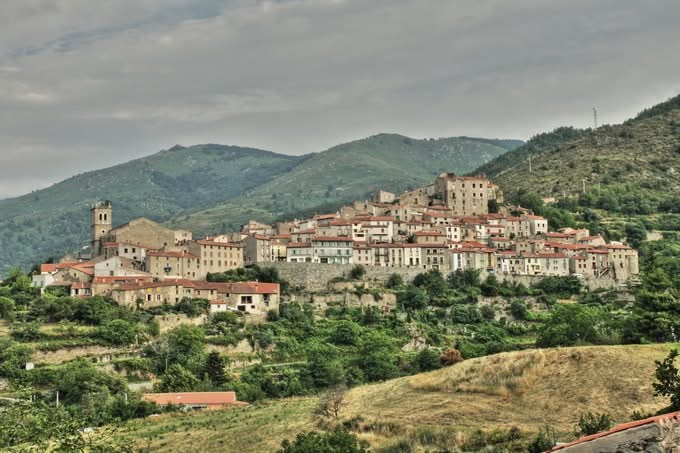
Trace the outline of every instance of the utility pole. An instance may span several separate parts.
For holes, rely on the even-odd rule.
[[[597,111],[596,108],[593,107],[594,125],[594,129],[597,129],[598,125],[597,115]]]
[[[59,407],[59,392],[57,389],[56,394],[56,407]]]
[[[529,173],[533,172],[532,171],[532,164],[531,155],[529,155]]]

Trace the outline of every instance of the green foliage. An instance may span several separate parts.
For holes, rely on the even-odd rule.
[[[11,299],[7,297],[0,296],[0,318],[12,322],[15,318],[15,311],[16,307],[15,302]]]
[[[0,376],[10,378],[15,378],[20,375],[20,371],[24,368],[26,363],[31,360],[32,350],[30,346],[19,344],[7,337],[0,337]]]
[[[534,288],[541,290],[545,294],[552,295],[556,295],[562,298],[567,298],[580,293],[582,286],[581,280],[574,276],[550,276],[542,279],[534,285]]]
[[[583,306],[578,304],[558,304],[553,309],[549,318],[539,329],[536,344],[539,347],[571,346],[579,344],[594,344],[606,341],[610,329],[608,316],[598,307]]]
[[[298,434],[293,442],[285,439],[282,443],[282,448],[277,452],[282,453],[317,453],[321,452],[328,453],[363,453],[368,452],[368,444],[364,441],[360,441],[357,436],[338,426],[334,431],[328,433],[312,432],[302,433]]]
[[[575,431],[576,436],[586,436],[609,430],[612,425],[612,419],[610,415],[606,413],[596,413],[588,412],[579,416],[579,421]]]
[[[397,289],[402,287],[404,283],[403,279],[400,274],[394,273],[389,276],[389,277],[385,284],[385,287],[389,289]]]
[[[529,314],[526,303],[520,300],[514,300],[511,302],[510,309],[511,313],[515,319],[520,320],[526,320]]]
[[[628,244],[632,247],[637,249],[646,238],[647,235],[644,227],[640,225],[636,224],[629,223],[625,225],[625,232]]]
[[[131,344],[138,340],[138,336],[139,332],[136,325],[122,319],[116,319],[108,321],[97,329],[96,336],[113,345],[122,346]]]
[[[352,280],[360,280],[366,274],[366,270],[364,266],[358,264],[354,266],[353,266],[351,270],[349,275]]]
[[[193,373],[182,366],[178,364],[172,364],[163,375],[161,381],[158,385],[158,391],[163,392],[184,392],[195,391],[199,381]]]
[[[557,438],[555,432],[553,428],[547,425],[541,428],[536,438],[533,440],[528,449],[529,453],[540,453],[551,450],[555,446],[557,442]]]
[[[655,375],[657,380],[653,385],[655,396],[665,396],[670,398],[670,405],[667,411],[675,411],[680,410],[680,372],[674,363],[678,355],[677,349],[673,349],[663,361],[655,361],[656,366]]]
[[[214,351],[209,353],[206,360],[205,371],[210,380],[214,385],[219,386],[223,385],[226,381],[225,372],[225,362],[224,360],[217,351]]]
[[[416,357],[416,361],[418,365],[418,370],[422,372],[433,370],[441,368],[442,364],[440,362],[440,356],[439,352],[431,348],[427,348],[420,350]]]
[[[175,306],[176,312],[182,313],[191,318],[194,318],[198,316],[207,314],[209,311],[209,301],[205,299],[183,297]]]

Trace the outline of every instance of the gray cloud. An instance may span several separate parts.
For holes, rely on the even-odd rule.
[[[320,150],[336,143],[379,132],[398,132],[420,137],[460,135],[523,138],[560,125],[590,126],[590,107],[597,106],[603,122],[617,122],[679,91],[677,50],[680,4],[673,0],[643,2],[630,0],[480,1],[429,0],[316,0],[260,1],[123,0],[98,4],[83,0],[7,0],[0,8],[0,196],[14,195],[43,187],[73,174],[148,154],[171,145],[215,142],[253,146],[294,154]]]

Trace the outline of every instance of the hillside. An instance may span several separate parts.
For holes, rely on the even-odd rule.
[[[268,183],[216,207],[190,215],[173,218],[172,225],[200,232],[209,232],[227,228],[237,228],[250,218],[266,221],[272,221],[286,214],[298,212],[325,205],[336,205],[340,203],[364,198],[379,188],[397,192],[431,182],[436,175],[445,171],[465,173],[521,144],[514,140],[494,140],[470,138],[466,137],[418,140],[395,134],[382,134],[337,146],[309,158],[289,172],[280,175]]]
[[[524,144],[509,152],[499,156],[476,169],[470,174],[477,174],[481,173],[492,179],[496,178],[502,172],[516,164],[526,161],[530,156],[534,156],[539,154],[556,150],[564,143],[579,137],[587,133],[587,130],[576,129],[572,127],[561,127],[549,132],[537,134]]]
[[[555,147],[549,146],[534,155],[530,173],[527,159],[526,146],[480,169],[490,168],[488,173],[495,176],[495,180],[509,196],[520,190],[536,191],[545,196],[556,196],[572,195],[582,192],[584,183],[587,191],[596,194],[609,192],[616,197],[626,193],[639,204],[648,202],[653,206],[672,197],[678,197],[680,190],[680,96],[646,110],[635,118],[618,125],[600,127],[596,130],[578,131],[572,136],[562,135],[567,140]],[[607,203],[602,202],[603,209],[609,209]]]
[[[443,171],[467,172],[519,145],[522,141],[461,138],[418,140],[394,134],[383,134],[331,148],[321,153],[302,156],[290,156],[254,149],[217,145],[176,146],[153,155],[113,167],[75,176],[53,186],[21,197],[0,201],[0,276],[12,266],[27,266],[48,257],[79,249],[89,241],[88,207],[97,199],[111,199],[114,203],[114,224],[121,224],[135,217],[145,216],[161,222],[174,218],[173,224],[202,233],[236,228],[250,217],[271,220],[282,215],[325,204],[359,198],[379,188],[398,190],[430,181],[433,176]]]
[[[50,187],[21,197],[0,201],[0,277],[12,266],[26,266],[52,255],[60,255],[70,250],[77,250],[89,241],[89,206],[97,199],[109,199],[114,201],[114,223],[121,224],[135,217],[144,216],[157,220],[164,220],[180,211],[204,208],[233,197],[289,170],[307,157],[293,157],[255,149],[216,145],[199,145],[186,148],[177,146],[147,157],[116,166],[75,176]]]
[[[488,431],[518,426],[526,437],[547,423],[555,427],[561,441],[573,440],[573,428],[580,414],[587,411],[611,413],[615,423],[629,421],[633,410],[654,411],[663,408],[666,401],[653,397],[654,361],[665,357],[672,345],[583,347],[524,351],[499,354],[471,360],[440,370],[353,389],[346,396],[346,405],[341,412],[342,421],[361,415],[360,436],[377,448],[406,444],[441,451],[463,443],[472,431],[478,428]],[[268,402],[240,409],[180,416],[164,416],[130,423],[131,435],[139,444],[166,451],[184,451],[198,444],[207,450],[253,452],[275,450],[284,438],[293,438],[298,431],[318,429],[312,411],[316,401],[313,397]]]

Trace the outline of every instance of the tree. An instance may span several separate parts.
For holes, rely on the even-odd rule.
[[[575,430],[575,434],[578,436],[586,436],[609,430],[612,425],[612,420],[610,415],[606,413],[594,413],[589,412],[580,415],[578,424]]]
[[[678,355],[678,349],[673,349],[663,361],[655,361],[656,367],[655,374],[657,381],[653,385],[655,396],[663,396],[670,397],[670,406],[667,411],[675,411],[680,410],[680,372],[675,365],[675,360]]]
[[[167,336],[171,362],[172,361],[185,366],[190,360],[202,355],[205,347],[205,335],[202,328],[191,325],[183,324],[168,332]]]
[[[523,301],[519,300],[513,300],[511,304],[510,309],[511,313],[515,319],[520,320],[526,320],[528,317],[528,310],[526,305]]]
[[[225,366],[225,362],[224,360],[217,351],[212,351],[207,356],[205,368],[205,372],[208,376],[210,380],[214,385],[219,386],[223,385],[226,381],[224,370]]]
[[[97,332],[97,336],[102,339],[113,345],[119,345],[119,346],[132,344],[137,338],[138,331],[135,325],[123,319],[116,319],[107,322],[98,328]]]
[[[11,378],[18,377],[22,369],[24,369],[26,364],[31,358],[33,351],[31,346],[27,345],[22,345],[7,337],[0,337],[0,376]]]
[[[419,371],[428,371],[438,369],[443,365],[440,362],[440,356],[439,352],[434,349],[430,348],[423,349],[417,354],[416,359],[418,365]]]
[[[596,343],[600,337],[601,330],[607,328],[603,324],[603,320],[602,311],[597,307],[584,306],[576,304],[558,304],[552,311],[550,318],[542,325],[539,331],[536,343],[538,347],[570,346],[584,343],[589,344]]]
[[[282,443],[282,448],[277,452],[280,453],[368,453],[368,444],[364,441],[360,441],[357,436],[339,427],[333,431],[328,433],[310,432],[298,434],[293,442],[285,439]]]
[[[360,336],[360,327],[356,322],[345,320],[337,322],[334,329],[331,334],[331,341],[337,345],[356,345]]]
[[[199,382],[195,375],[185,368],[178,364],[173,364],[163,376],[158,388],[162,392],[186,392],[194,390]]]
[[[357,264],[351,269],[350,274],[350,278],[354,280],[360,280],[366,274],[366,270],[363,265]]]
[[[389,276],[389,277],[385,284],[385,287],[389,289],[396,289],[401,287],[404,283],[403,279],[399,274],[395,273],[394,273]]]
[[[314,342],[309,346],[307,351],[308,361],[305,371],[305,375],[309,380],[309,386],[319,388],[324,388],[345,383],[345,374],[339,350],[334,346],[318,342]]]
[[[315,414],[329,418],[338,419],[341,409],[344,405],[344,397],[346,392],[346,388],[343,384],[332,388],[326,392],[321,396],[318,404],[315,410]]]
[[[647,235],[646,231],[644,227],[637,224],[629,223],[625,225],[625,233],[627,241],[630,246],[634,248],[639,248],[642,241],[646,240]]]
[[[9,321],[13,321],[15,317],[15,304],[13,300],[7,297],[0,296],[0,318]]]
[[[427,306],[430,300],[428,293],[425,289],[409,286],[407,290],[398,294],[398,302],[404,309],[413,311],[423,309]]]

